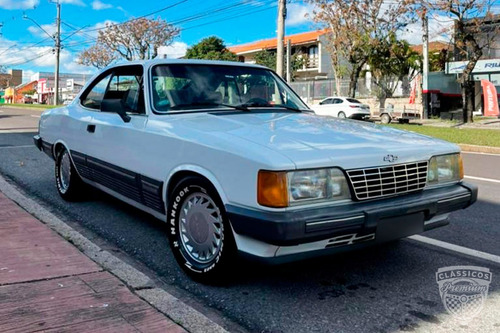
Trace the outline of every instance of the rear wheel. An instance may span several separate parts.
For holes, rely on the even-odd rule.
[[[222,282],[228,278],[229,266],[236,254],[236,248],[224,207],[216,191],[210,183],[201,177],[188,177],[181,181],[170,194],[168,208],[169,241],[176,260],[186,273],[195,279],[204,282]]]
[[[58,151],[56,158],[55,170],[56,186],[59,193],[61,197],[65,200],[70,201],[74,201],[80,199],[85,191],[85,185],[77,173],[76,169],[74,168],[68,149],[63,148]]]
[[[346,118],[346,114],[342,111],[340,111],[337,116],[339,118]]]
[[[385,113],[381,115],[381,122],[384,124],[389,124],[391,121],[391,117],[386,113]]]

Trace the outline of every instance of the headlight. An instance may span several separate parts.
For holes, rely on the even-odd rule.
[[[327,169],[303,170],[298,171],[284,172],[260,171],[258,179],[258,201],[261,205],[273,207],[286,207],[290,205],[301,204],[333,200],[350,199],[350,194],[349,189],[344,175],[340,169],[333,168]]]
[[[427,181],[428,185],[434,185],[444,183],[455,182],[460,180],[464,177],[463,170],[463,166],[462,159],[460,154],[450,154],[448,155],[435,156],[430,159],[428,171]]]

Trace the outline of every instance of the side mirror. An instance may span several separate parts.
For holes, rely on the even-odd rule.
[[[125,123],[126,123],[130,122],[131,118],[132,117],[128,116],[121,101],[122,100],[108,99],[104,99],[101,103],[101,110],[105,112],[113,112],[118,114]]]
[[[117,109],[116,112],[121,118],[125,123],[126,123],[130,122],[131,118],[124,110],[120,108],[121,109]]]

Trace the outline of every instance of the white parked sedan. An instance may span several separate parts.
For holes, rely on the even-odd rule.
[[[449,212],[470,206],[477,199],[477,188],[462,181],[463,173],[459,148],[454,144],[382,126],[314,115],[286,83],[268,68],[240,63],[185,60],[157,60],[117,65],[104,70],[93,78],[70,105],[44,112],[40,118],[39,133],[34,139],[36,146],[55,160],[56,189],[64,199],[72,200],[84,193],[84,185],[94,186],[166,222],[172,252],[182,268],[192,276],[205,280],[230,275],[231,263],[238,253],[260,259],[280,262],[356,248],[403,237],[447,224]]]
[[[360,120],[370,119],[370,109],[368,105],[362,103],[356,99],[352,98],[344,97],[328,97],[317,104],[312,106],[312,108],[316,114],[320,115],[336,117],[341,118],[348,118]]]

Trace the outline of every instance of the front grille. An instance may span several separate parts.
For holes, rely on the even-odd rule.
[[[421,190],[426,185],[428,161],[421,161],[421,162],[402,164],[389,166],[347,170],[347,173],[356,197],[359,200],[366,200],[401,194]]]

